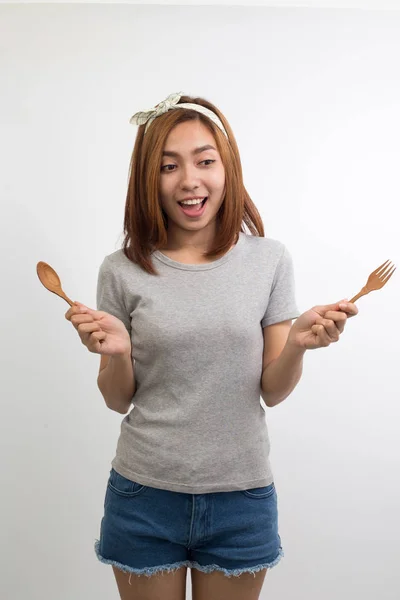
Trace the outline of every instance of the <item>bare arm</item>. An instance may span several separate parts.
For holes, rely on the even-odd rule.
[[[134,369],[130,352],[122,355],[103,356],[97,381],[98,386],[102,394],[108,408],[122,414],[126,414],[131,406],[133,397],[136,390],[136,384],[134,374]],[[106,363],[105,367],[102,366]]]
[[[296,386],[301,378],[303,367],[303,357],[306,350],[300,349],[287,342],[278,358],[269,363],[262,373],[261,384],[261,396],[268,407],[275,406],[287,398]]]

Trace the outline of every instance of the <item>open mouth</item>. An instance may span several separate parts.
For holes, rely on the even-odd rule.
[[[204,206],[208,198],[206,196],[200,204],[190,205],[185,204],[181,202],[178,202],[178,203],[182,208],[194,210],[201,210]]]
[[[205,197],[201,203],[189,205],[182,204],[181,202],[178,202],[182,212],[187,218],[197,219],[202,217],[206,210],[208,197]]]

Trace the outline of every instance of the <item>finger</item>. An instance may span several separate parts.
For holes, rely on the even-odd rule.
[[[79,312],[81,314],[87,314],[92,316],[94,320],[101,320],[106,313],[102,311],[95,310],[83,305],[81,305]]]
[[[70,320],[73,315],[77,314],[81,314],[88,311],[85,309],[88,308],[81,305],[77,305],[77,303],[74,303],[68,310],[65,314],[65,319]]]
[[[340,310],[339,305],[342,303],[347,303],[349,299],[343,299],[333,304],[319,305],[313,307],[313,310],[319,314],[320,316],[324,316],[326,312],[331,311],[336,311]]]
[[[73,306],[68,309],[68,310],[65,314],[65,318],[68,320],[70,320],[72,315],[77,314],[79,311],[78,307],[74,306]]]
[[[73,306],[75,306],[79,308],[88,308],[87,306],[80,302],[76,301],[74,301],[73,304]]]
[[[72,315],[70,320],[76,329],[80,324],[85,323],[90,323],[94,322],[94,320],[92,316],[87,314],[76,314]]]
[[[330,345],[331,341],[330,337],[329,337],[325,328],[322,324],[314,324],[311,328],[312,333],[316,336],[316,341],[319,347],[325,347]]]
[[[75,306],[78,310],[78,312],[83,313],[90,312],[91,309],[85,305],[79,302],[75,301],[74,304],[74,308]]]
[[[341,334],[343,331],[348,317],[346,313],[341,311],[327,311],[327,312],[324,316],[325,319],[332,320]]]
[[[319,318],[316,320],[316,324],[322,325],[325,330],[328,337],[331,342],[335,342],[339,340],[340,331],[336,324],[334,320],[330,319],[323,318]]]
[[[101,328],[99,324],[95,322],[90,322],[92,323],[82,323],[77,326],[78,333],[82,336],[84,336],[93,332],[101,331]]]
[[[104,338],[106,334],[103,331],[99,330],[95,330],[97,331],[82,333],[84,332],[79,333],[81,340],[82,343],[89,348],[89,347],[93,346],[94,343],[98,343],[97,337],[95,337],[99,334]]]
[[[92,333],[91,336],[95,339],[99,341],[105,339],[107,335],[105,331],[100,330]]]
[[[354,316],[359,313],[357,306],[353,303],[348,302],[344,302],[339,304],[339,309],[347,313],[349,317]]]
[[[100,352],[102,346],[101,342],[105,339],[107,334],[105,332],[101,331],[96,331],[91,334],[87,345],[89,351],[97,353],[101,353]]]

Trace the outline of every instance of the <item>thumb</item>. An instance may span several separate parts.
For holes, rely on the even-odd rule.
[[[331,311],[339,311],[340,309],[340,304],[344,302],[348,302],[348,298],[345,298],[335,303],[326,305],[323,305],[316,307],[317,312],[323,316],[326,312]]]
[[[338,308],[339,308],[340,304],[348,302],[348,300],[349,299],[345,298],[333,304],[327,305],[324,307],[327,308],[329,310],[334,310]]]
[[[92,316],[94,320],[98,321],[103,319],[108,313],[104,311],[90,308],[80,302],[74,301],[74,305],[80,308],[80,312],[84,314],[88,314]]]
[[[85,311],[86,312],[91,313],[93,312],[92,309],[91,309],[85,305],[79,302],[75,301],[74,300],[74,305],[81,309],[84,309]]]

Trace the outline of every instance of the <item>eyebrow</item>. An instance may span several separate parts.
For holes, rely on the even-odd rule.
[[[200,153],[206,150],[216,150],[213,145],[208,144],[197,148],[192,151],[192,154],[195,155]],[[177,152],[166,150],[167,151],[163,151],[162,155],[165,156],[178,157],[180,156],[178,152]]]

